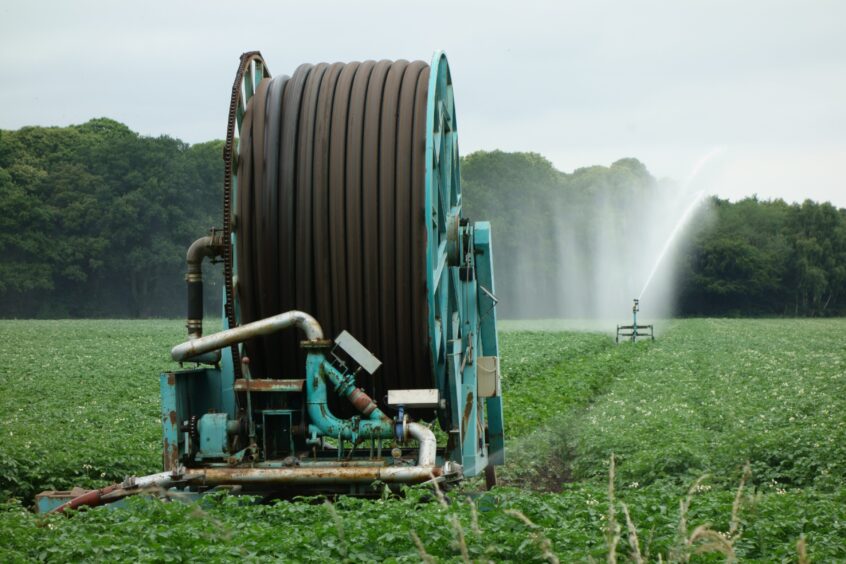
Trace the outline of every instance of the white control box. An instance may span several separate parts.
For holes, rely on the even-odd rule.
[[[403,406],[407,408],[437,408],[439,405],[439,391],[436,389],[412,389],[408,390],[388,390],[388,405],[393,406]]]

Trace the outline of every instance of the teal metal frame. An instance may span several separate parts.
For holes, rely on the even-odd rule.
[[[489,466],[504,464],[504,432],[502,399],[498,380],[495,393],[481,397],[479,386],[478,357],[498,357],[493,266],[490,223],[482,222],[471,223],[461,217],[461,195],[457,128],[452,81],[445,53],[436,51],[431,63],[427,113],[425,204],[428,232],[427,275],[430,349],[436,384],[445,403],[438,410],[438,420],[450,439],[439,450],[439,463],[450,460],[461,464],[464,476],[476,476]],[[161,374],[161,381],[164,470],[173,470],[182,464],[220,463],[222,459],[236,464],[243,452],[226,452],[227,434],[239,415],[236,403],[235,376],[232,354],[228,347],[222,350],[220,364],[214,368],[201,368]],[[363,442],[387,439],[395,436],[398,424],[377,408],[367,416],[339,419],[327,407],[329,389],[344,397],[355,390],[355,377],[337,369],[320,348],[308,350],[304,393],[303,405],[308,445],[318,445],[326,438],[338,441],[340,450],[346,440],[355,447]],[[248,102],[262,79],[270,76],[263,62],[255,61],[245,72],[236,117],[238,131]],[[198,418],[199,447],[189,448],[190,437],[184,425],[192,416]],[[233,282],[237,282],[236,232],[231,237],[233,264]],[[232,201],[237,202],[238,179],[233,166]],[[236,294],[234,306],[237,320],[241,315]],[[255,436],[255,423],[250,412],[251,436]],[[290,410],[291,427],[297,414]],[[286,416],[282,411],[270,415]],[[229,328],[224,314],[224,329]],[[250,379],[246,366],[244,377]],[[264,461],[269,465],[279,461]]]

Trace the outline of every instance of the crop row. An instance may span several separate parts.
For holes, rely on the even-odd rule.
[[[686,320],[673,322],[655,343],[615,345],[606,334],[545,331],[504,332],[500,334],[507,429],[507,465],[501,474],[508,486],[481,495],[472,484],[443,498],[428,490],[409,490],[405,496],[370,500],[342,498],[330,504],[320,498],[258,506],[243,498],[207,498],[200,506],[133,498],[123,510],[94,509],[68,519],[36,516],[25,507],[34,492],[48,488],[94,486],[159,469],[160,437],[157,373],[169,368],[167,350],[183,333],[177,321],[0,322],[0,436],[0,488],[10,500],[0,505],[0,561],[65,560],[149,561],[182,560],[416,561],[421,560],[578,560],[620,557],[682,559],[703,549],[717,550],[704,560],[733,555],[748,561],[795,560],[803,550],[816,561],[846,560],[846,471],[843,426],[846,350],[840,342],[846,320],[771,321]],[[736,491],[747,460],[752,469],[739,496]],[[611,500],[608,484],[612,452],[616,460]]]

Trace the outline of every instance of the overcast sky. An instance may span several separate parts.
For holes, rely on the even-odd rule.
[[[704,155],[717,154],[707,165],[715,194],[733,198],[754,194],[767,198],[830,200],[846,208],[846,1],[782,1],[767,0],[700,1],[482,2],[287,2],[73,1],[1,0],[0,19],[0,128],[80,123],[96,116],[112,117],[147,135],[169,134],[193,143],[223,137],[230,87],[241,51],[260,49],[274,74],[290,73],[302,62],[389,58],[428,59],[436,48],[447,51],[454,79],[462,154],[481,149],[534,151],[544,155],[563,171],[628,157],[640,158],[655,176],[685,180]]]

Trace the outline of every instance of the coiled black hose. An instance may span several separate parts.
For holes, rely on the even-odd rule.
[[[291,75],[262,80],[248,103],[240,131],[235,232],[237,243],[237,294],[242,324],[294,309],[312,313],[331,337],[346,328],[384,362],[374,380],[359,383],[380,399],[390,389],[435,388],[429,340],[426,277],[425,172],[426,124],[429,66],[421,61],[366,61],[361,63],[302,65]],[[303,373],[303,358],[294,334],[283,333],[245,343],[253,378],[290,378]]]

